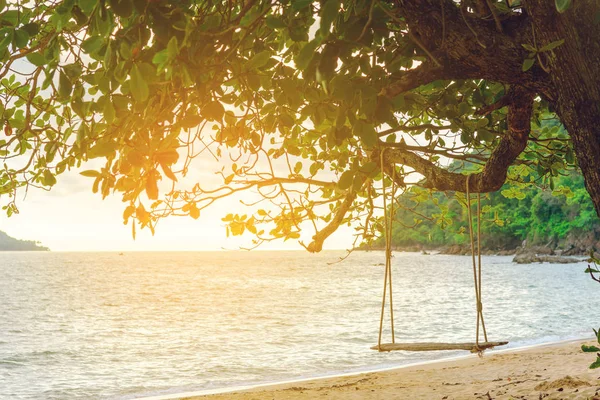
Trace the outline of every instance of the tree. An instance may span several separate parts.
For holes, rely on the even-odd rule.
[[[102,169],[81,171],[93,180],[93,190],[105,196],[117,191],[125,202],[124,220],[153,230],[158,219],[174,214],[198,218],[202,210],[221,199],[248,190],[261,194],[249,216],[232,213],[224,218],[230,234],[254,233],[257,243],[277,238],[296,239],[303,223],[312,224],[315,234],[307,250],[319,252],[325,239],[342,224],[356,225],[358,240],[372,238],[382,230],[381,218],[376,218],[383,187],[417,184],[434,190],[481,193],[497,191],[507,179],[533,185],[527,171],[533,171],[551,186],[554,178],[578,162],[597,212],[600,208],[600,44],[599,3],[591,0],[524,0],[520,3],[491,0],[250,0],[169,2],[160,0],[59,0],[0,3],[0,108],[5,137],[0,140],[0,156],[6,160],[0,174],[0,191],[7,214],[18,211],[15,201],[18,191],[31,186],[51,188],[60,174],[95,158],[106,160]],[[201,181],[186,186],[184,178],[198,157],[218,158],[222,184],[212,187]],[[477,165],[469,174],[453,172],[447,161],[460,160]]]

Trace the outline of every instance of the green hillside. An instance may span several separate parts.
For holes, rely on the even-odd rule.
[[[515,249],[525,241],[528,246],[541,245],[564,250],[578,255],[599,247],[600,237],[600,223],[584,185],[583,178],[577,174],[572,175],[555,178],[553,182],[554,190],[543,190],[533,184],[523,188],[507,185],[500,191],[482,197],[482,248],[495,251]],[[469,244],[469,237],[465,197],[461,194],[433,192],[414,187],[398,197],[396,208],[396,220],[393,231],[392,242],[394,247],[402,249],[428,249]],[[381,248],[384,244],[383,238],[379,238],[371,246]]]

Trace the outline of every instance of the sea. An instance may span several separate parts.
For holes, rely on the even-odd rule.
[[[226,388],[381,369],[460,355],[465,352],[400,352],[380,353],[370,349],[378,340],[384,269],[384,252],[353,252],[331,251],[313,254],[301,251],[227,251],[218,252],[146,252],[116,253],[0,252],[0,399],[132,399],[189,392],[205,392]],[[599,328],[598,299],[600,285],[584,273],[587,263],[517,265],[507,256],[483,256],[482,297],[489,340],[508,340],[508,348],[593,336],[593,328]],[[396,342],[474,341],[476,314],[471,257],[394,252],[393,262],[395,337]],[[390,341],[389,319],[385,319],[384,341]]]

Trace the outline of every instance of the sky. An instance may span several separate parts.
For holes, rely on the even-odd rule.
[[[84,165],[80,170],[67,172],[58,177],[58,183],[49,191],[31,188],[25,197],[25,193],[21,191],[17,203],[20,213],[7,218],[5,213],[0,214],[0,230],[4,231],[14,238],[39,241],[53,251],[180,251],[233,250],[252,246],[251,235],[226,238],[226,230],[221,218],[233,210],[240,211],[240,197],[236,198],[226,199],[204,211],[198,220],[187,217],[170,217],[160,222],[154,235],[147,229],[137,231],[136,240],[132,238],[131,225],[123,225],[122,214],[124,207],[119,194],[110,195],[103,201],[101,195],[92,193],[93,179],[81,176],[78,172],[90,168]],[[342,227],[326,241],[324,249],[345,249],[351,247],[353,230],[347,227]],[[266,244],[259,248],[263,250],[304,250],[297,242],[291,240],[285,243],[279,241]],[[309,243],[314,231],[307,229],[302,238],[305,243]],[[6,204],[6,200],[0,197],[0,203]],[[202,179],[200,174],[196,177]]]

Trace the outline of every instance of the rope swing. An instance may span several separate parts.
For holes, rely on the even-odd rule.
[[[469,183],[471,175],[468,175],[466,179],[466,196],[468,212],[469,229],[472,261],[476,302],[477,317],[476,328],[476,348],[479,349],[480,323],[483,331],[485,342],[487,342],[487,334],[483,314],[483,307],[481,297],[482,286],[481,281],[481,226],[481,198],[480,193],[477,193],[477,262],[476,264],[475,253],[472,210]]]
[[[394,213],[395,209],[394,205],[396,188],[395,179],[395,167],[392,168],[391,179],[391,203],[388,211],[386,192],[386,187],[384,169],[384,154],[386,149],[382,149],[380,156],[382,179],[382,189],[384,213],[385,253],[385,267],[383,292],[380,317],[378,343],[370,348],[380,352],[397,350],[414,351],[468,350],[482,355],[485,349],[505,345],[509,342],[488,342],[483,313],[482,297],[481,238],[481,195],[477,193],[477,249],[475,245],[470,189],[469,185],[470,175],[466,177],[466,200],[468,211],[468,215],[471,251],[477,315],[476,326],[475,343],[442,343],[434,342],[412,343],[396,343],[395,338],[393,304],[392,275],[392,252],[391,247]],[[389,296],[389,302],[391,333],[392,343],[382,343],[383,326],[386,300]],[[485,342],[480,342],[480,324]],[[474,253],[477,252],[477,261]]]
[[[385,176],[383,172],[383,160],[385,149],[381,153],[380,158],[381,158],[382,184],[385,232],[385,266],[384,285],[380,319],[378,343],[377,350],[382,351],[381,344],[386,297],[386,292],[389,284],[389,297],[392,344],[395,344],[394,318],[393,309],[393,296],[391,258],[392,258],[391,244],[392,230],[394,214],[394,203],[396,187],[395,186],[395,168],[393,168],[392,177],[392,200],[390,210],[388,211],[386,196]]]

